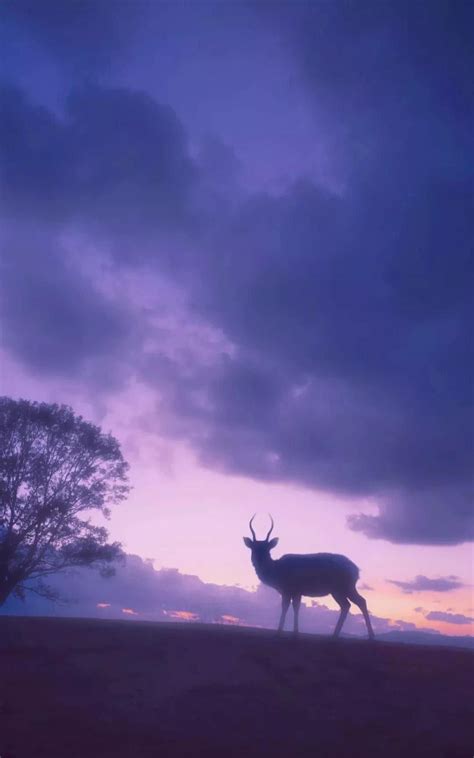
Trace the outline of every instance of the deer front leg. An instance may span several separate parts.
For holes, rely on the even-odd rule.
[[[278,627],[278,633],[281,633],[283,629],[287,612],[289,607],[291,597],[288,595],[282,595],[282,607],[280,619]]]
[[[294,634],[298,634],[299,630],[298,625],[299,613],[301,602],[301,595],[293,596],[292,600],[294,615]]]

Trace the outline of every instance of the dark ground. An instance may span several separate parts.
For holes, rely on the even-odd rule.
[[[474,653],[464,650],[343,639],[336,642],[325,637],[304,635],[295,641],[289,634],[279,638],[269,631],[198,625],[68,619],[0,617],[0,758],[139,758],[143,756],[244,757],[285,756],[413,758],[471,758],[474,754]]]

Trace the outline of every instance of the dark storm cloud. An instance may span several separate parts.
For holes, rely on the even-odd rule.
[[[465,586],[456,576],[441,577],[435,578],[430,578],[422,575],[418,575],[411,581],[387,580],[391,583],[401,588],[404,593],[409,594],[422,591],[441,592],[449,592]]]
[[[2,181],[6,208],[11,213],[28,213],[31,217],[64,225],[72,221],[90,228],[97,233],[105,228],[108,236],[115,235],[115,241],[124,236],[127,243],[129,233],[135,234],[135,250],[129,253],[138,255],[136,233],[142,225],[148,233],[171,226],[185,226],[188,195],[195,175],[195,168],[188,154],[186,138],[182,126],[171,108],[159,104],[145,94],[122,88],[104,88],[94,85],[88,85],[73,90],[67,99],[63,118],[55,116],[46,108],[34,104],[15,87],[2,87],[0,105],[2,113],[1,138]]]
[[[434,4],[428,15],[420,5],[291,4],[259,5],[256,19],[277,29],[298,62],[321,129],[327,135],[343,188],[338,194],[304,178],[279,195],[243,193],[236,180],[237,164],[232,151],[214,142],[192,161],[183,128],[173,111],[138,91],[91,86],[73,90],[60,117],[11,90],[5,95],[2,142],[9,152],[3,159],[7,221],[32,230],[29,252],[7,264],[21,277],[28,263],[49,256],[60,268],[61,256],[35,244],[33,222],[48,229],[54,251],[60,231],[71,227],[111,253],[118,267],[146,264],[158,274],[166,273],[186,292],[190,318],[219,329],[234,349],[212,363],[172,360],[158,348],[140,359],[137,371],[166,398],[170,433],[188,438],[208,466],[261,479],[292,482],[353,496],[372,496],[380,509],[377,515],[353,514],[348,525],[372,537],[403,543],[453,544],[472,538],[472,364],[468,341],[472,314],[471,279],[471,179],[468,132],[471,104],[467,76],[470,56],[463,5]],[[49,284],[39,277],[40,323],[50,324],[47,302],[51,300],[58,329],[51,329],[47,364],[64,372],[65,342],[78,332],[83,355],[98,349],[87,337],[94,322],[104,324],[102,351],[124,344],[122,314],[82,283],[58,268],[61,296],[50,297]],[[17,300],[4,298],[7,345],[26,361],[36,332],[27,297],[19,316]],[[66,303],[75,286],[85,294]],[[12,294],[26,285],[10,284]]]
[[[19,231],[3,237],[2,246],[6,252],[2,268],[2,298],[0,308],[2,319],[2,344],[35,372],[77,378],[80,369],[105,356],[110,362],[118,359],[121,350],[131,339],[135,326],[129,323],[126,311],[104,297],[90,282],[68,263],[66,255],[49,233],[42,234],[41,229],[31,227],[23,238]]]
[[[454,543],[472,537],[472,420],[471,416],[472,368],[468,345],[470,308],[468,249],[470,242],[468,186],[413,187],[410,206],[399,193],[390,191],[391,222],[386,219],[387,188],[379,200],[370,191],[366,205],[349,197],[335,199],[305,182],[280,198],[260,197],[249,200],[216,235],[207,251],[206,279],[198,276],[193,298],[202,315],[220,326],[239,350],[214,370],[174,378],[173,397],[177,413],[192,416],[189,387],[208,397],[207,407],[197,404],[194,409],[196,424],[208,421],[200,446],[203,461],[222,469],[280,481],[294,481],[345,493],[374,495],[382,508],[379,516],[351,516],[351,528],[396,542]]]
[[[58,117],[42,106],[35,105],[15,87],[4,87],[1,92],[0,156],[2,168],[2,322],[2,342],[24,362],[41,372],[75,375],[81,365],[97,358],[112,360],[131,346],[139,331],[139,324],[130,322],[131,315],[125,302],[119,304],[104,296],[85,274],[80,272],[68,253],[63,238],[66,233],[82,234],[81,247],[108,245],[113,240],[115,257],[131,261],[140,259],[147,244],[138,230],[143,228],[148,236],[168,233],[170,229],[185,229],[188,220],[187,197],[194,178],[193,164],[188,156],[182,127],[171,109],[157,104],[145,95],[122,89],[106,89],[90,86],[75,90],[68,99],[64,117]],[[162,261],[163,266],[169,265],[170,258]]]
[[[425,617],[429,620],[436,621],[442,621],[453,624],[460,625],[471,624],[474,620],[472,617],[469,617],[462,614],[456,614],[447,612],[437,611],[432,611],[427,613]]]
[[[62,221],[70,206],[69,199],[71,195],[69,168],[70,162],[62,124],[48,109],[39,104],[33,104],[23,91],[16,87],[3,84],[0,91],[0,110],[2,117],[0,123],[0,146],[2,193],[2,216],[20,220],[23,229],[26,218],[37,219],[38,217],[48,223]]]
[[[435,0],[428,5],[397,0],[356,2],[315,3],[305,0],[296,4],[284,3],[275,4],[253,3],[261,17],[279,32],[293,51],[320,121],[331,128],[335,142],[343,152],[343,162],[370,182],[373,171],[384,172],[389,165],[408,179],[448,172],[456,177],[469,172],[465,159],[469,146],[473,112],[471,81],[472,61],[471,31],[474,20],[474,9],[471,3],[447,3],[442,0]]]
[[[225,469],[273,479],[291,480],[346,493],[376,495],[380,515],[353,515],[349,526],[372,537],[394,541],[447,544],[473,538],[472,413],[473,364],[468,340],[472,315],[472,168],[469,127],[472,122],[471,70],[472,56],[467,30],[472,9],[464,4],[426,6],[390,3],[301,4],[257,5],[265,21],[273,23],[293,48],[322,127],[329,131],[347,189],[337,198],[305,181],[278,198],[263,196],[250,198],[214,238],[207,277],[197,299],[200,309],[240,347],[240,355],[225,364],[213,391],[203,376],[202,380],[209,393],[208,416],[212,423],[201,445],[204,461]],[[269,392],[258,390],[264,400],[260,405],[254,388],[241,379],[257,365]],[[242,402],[253,418],[239,426],[235,419]]]
[[[107,235],[113,233],[118,237],[131,232],[134,236],[134,245],[139,245],[135,235],[143,224],[148,233],[168,227],[180,228],[185,225],[188,195],[194,178],[194,166],[188,155],[186,139],[183,128],[171,108],[160,105],[144,94],[122,89],[85,88],[74,93],[68,100],[68,115],[70,119],[70,150],[75,159],[76,180],[74,198],[86,223],[92,218],[99,229],[105,227]]]

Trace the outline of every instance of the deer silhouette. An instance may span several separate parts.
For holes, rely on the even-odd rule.
[[[244,543],[251,551],[251,560],[260,581],[278,591],[282,598],[282,609],[277,632],[282,632],[290,602],[292,602],[294,614],[294,632],[298,634],[298,617],[302,596],[321,597],[330,594],[340,606],[341,612],[334,631],[334,637],[338,637],[350,608],[350,601],[354,602],[361,610],[365,620],[369,638],[375,638],[365,600],[357,591],[356,584],[359,577],[359,568],[344,555],[327,553],[305,554],[287,554],[276,560],[272,559],[270,552],[278,543],[278,538],[269,539],[275,525],[271,516],[271,527],[264,540],[257,540],[253,526],[254,515],[248,524],[253,538],[244,537]]]

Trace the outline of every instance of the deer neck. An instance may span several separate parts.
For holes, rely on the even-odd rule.
[[[254,566],[257,576],[260,580],[262,582],[266,584],[272,584],[274,576],[275,561],[269,555],[264,558],[259,559],[252,562]]]

